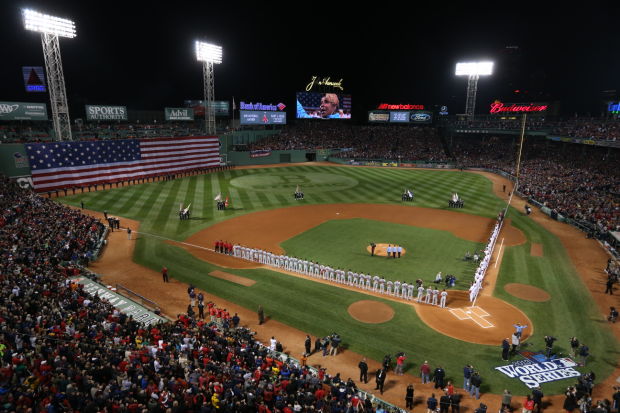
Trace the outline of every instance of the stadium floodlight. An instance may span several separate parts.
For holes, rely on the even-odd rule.
[[[28,9],[23,9],[22,13],[24,21],[24,25],[27,30],[54,35],[61,37],[73,38],[76,37],[75,23],[70,20],[44,14]]]
[[[205,133],[213,136],[216,132],[215,111],[213,106],[214,94],[214,75],[213,64],[222,64],[222,47],[207,42],[196,41],[195,46],[196,56],[197,60],[203,64],[203,86],[204,96],[205,118]]]
[[[59,37],[72,38],[76,37],[75,23],[70,20],[44,14],[28,9],[22,9],[24,27],[28,30],[40,33],[42,42],[45,63],[49,86],[50,103],[55,134],[57,140],[72,140],[71,126],[66,95],[66,91],[59,44]]]
[[[222,47],[208,43],[196,41],[196,56],[198,61],[205,62],[211,62],[217,64],[222,64]]]
[[[478,62],[461,62],[456,64],[455,75],[460,76],[468,76],[468,81],[466,105],[466,109],[465,111],[469,118],[473,119],[475,112],[475,105],[476,101],[477,87],[479,76],[492,75],[494,63],[490,61],[482,61]]]
[[[457,76],[464,75],[492,75],[494,63],[490,61],[483,62],[464,62],[456,64],[456,69],[455,73]]]

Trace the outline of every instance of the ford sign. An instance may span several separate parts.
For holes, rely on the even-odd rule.
[[[431,115],[426,113],[412,113],[410,118],[412,122],[431,122]]]

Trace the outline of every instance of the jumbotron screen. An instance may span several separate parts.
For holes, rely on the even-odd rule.
[[[298,92],[296,96],[297,114],[298,119],[306,118],[325,119],[351,119],[351,96],[342,94],[332,93]]]

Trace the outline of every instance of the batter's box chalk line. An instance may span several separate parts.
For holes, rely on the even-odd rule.
[[[461,321],[466,320],[472,320],[482,328],[489,328],[496,327],[490,322],[485,318],[491,315],[486,311],[480,307],[475,306],[473,307],[469,307],[450,309],[450,313],[454,315],[457,319]]]

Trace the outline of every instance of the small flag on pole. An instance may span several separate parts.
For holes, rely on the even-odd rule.
[[[222,196],[221,193],[217,193],[219,194],[214,198],[214,200],[219,202],[220,201],[222,200]]]
[[[225,203],[225,204],[226,209],[229,205],[229,198],[230,197],[226,196]]]

